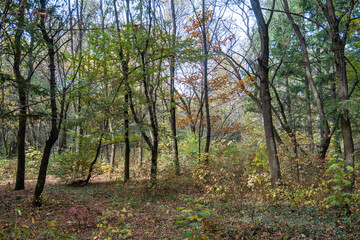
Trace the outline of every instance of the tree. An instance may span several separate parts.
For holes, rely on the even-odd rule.
[[[330,129],[325,113],[322,99],[321,98],[317,87],[314,81],[311,66],[310,59],[307,47],[306,41],[299,27],[294,20],[290,12],[287,0],[283,0],[284,5],[284,9],[286,13],[287,17],[290,22],[295,33],[300,43],[305,64],[305,68],[307,80],[310,87],[313,93],[317,107],[319,116],[320,117],[321,125],[324,129],[324,134],[320,146],[321,149],[320,154],[320,159],[325,159],[325,156],[330,143],[331,136]]]
[[[260,36],[261,46],[260,54],[257,60],[258,62],[258,76],[260,79],[260,93],[262,105],[262,111],[264,123],[265,136],[266,140],[268,154],[269,160],[269,165],[271,173],[271,181],[273,185],[279,182],[281,178],[280,167],[278,158],[276,145],[274,136],[272,115],[271,106],[271,98],[269,88],[269,63],[268,65],[269,57],[269,25],[272,19],[273,13],[272,11],[267,21],[265,21],[264,16],[262,12],[259,0],[251,0],[251,5],[253,9],[258,27],[258,31]],[[275,5],[275,0],[273,0],[273,9]]]
[[[206,24],[206,13],[205,0],[202,0],[202,10],[201,27],[203,46],[203,57],[204,55],[203,65],[204,77],[203,75],[204,81],[203,83],[204,91],[205,111],[206,115],[206,140],[204,153],[206,154],[205,159],[205,163],[208,163],[209,156],[208,155],[210,150],[211,134],[211,124],[210,115],[209,100],[208,79],[208,47],[207,43],[208,39],[208,32]]]
[[[19,102],[20,108],[19,121],[19,125],[17,137],[18,149],[18,162],[17,169],[15,190],[21,190],[25,188],[25,141],[27,118],[27,85],[30,78],[26,79],[22,76],[21,71],[22,48],[21,43],[25,25],[25,17],[24,15],[25,11],[25,7],[23,3],[19,3],[18,17],[17,22],[17,29],[15,34],[14,47],[14,65],[13,69],[16,80],[18,87]]]
[[[174,51],[176,47],[176,33],[177,31],[176,20],[175,5],[174,0],[171,0],[171,11],[172,29],[171,48],[174,52],[171,57],[170,60],[170,122],[172,138],[172,149],[173,157],[176,169],[176,174],[179,175],[180,173],[180,169],[178,148],[178,144],[176,126],[176,116],[175,93],[175,51]]]
[[[18,157],[16,179],[15,190],[21,190],[25,188],[25,150],[26,146],[25,141],[27,129],[27,124],[28,114],[27,110],[28,100],[28,93],[31,88],[30,87],[31,80],[34,73],[34,56],[33,54],[35,38],[35,34],[32,28],[34,23],[26,24],[28,20],[25,14],[27,9],[27,5],[26,1],[21,1],[19,4],[16,17],[14,22],[16,27],[13,44],[10,44],[13,49],[13,71],[17,87],[19,103],[19,115],[17,139],[17,149]],[[26,39],[24,36],[25,31],[30,35],[30,39]],[[27,73],[24,77],[24,68],[27,67]],[[10,2],[11,1],[6,1],[5,7],[10,6],[6,4]],[[27,62],[25,61],[25,57],[27,57]],[[11,39],[8,40],[11,43]]]
[[[48,52],[47,53],[49,61],[49,73],[50,95],[51,119],[51,128],[50,133],[46,142],[41,160],[40,167],[34,194],[33,204],[36,206],[42,206],[42,193],[45,185],[49,160],[52,148],[57,140],[58,138],[63,116],[64,108],[64,99],[63,99],[59,116],[58,115],[56,94],[57,90],[56,77],[56,65],[55,61],[56,49],[56,42],[60,39],[55,39],[60,30],[54,30],[54,32],[50,33],[51,29],[48,30],[46,27],[46,20],[45,16],[41,16],[41,19],[39,27],[43,37]],[[40,12],[45,13],[47,8],[47,0],[40,0]],[[60,120],[58,122],[58,116]]]
[[[322,11],[326,18],[329,25],[329,33],[331,37],[333,50],[335,59],[336,73],[336,77],[338,84],[338,95],[340,107],[340,119],[342,134],[344,145],[344,156],[348,171],[350,171],[351,179],[351,183],[348,190],[352,190],[355,181],[354,164],[354,147],[349,110],[346,106],[346,102],[349,98],[348,83],[346,66],[345,49],[353,11],[355,10],[355,7],[360,1],[350,0],[343,8],[343,5],[335,5],[332,0],[326,0],[325,5],[322,0],[317,0],[318,3],[322,10]],[[335,6],[340,9],[336,10]]]
[[[121,63],[123,78],[124,83],[125,81],[125,88],[126,88],[124,96],[124,116],[125,138],[125,155],[124,178],[125,182],[129,180],[130,176],[129,167],[130,169],[130,152],[129,129],[129,96],[128,89],[129,85],[128,81],[129,75],[129,56],[125,56],[124,49],[122,45],[122,39],[117,9],[116,4],[116,0],[114,0],[114,5],[116,24],[120,45],[119,48],[119,59]],[[126,0],[126,26],[130,25],[130,5],[129,0]]]

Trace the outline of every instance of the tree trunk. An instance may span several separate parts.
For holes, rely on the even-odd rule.
[[[125,138],[125,149],[124,174],[124,182],[128,181],[130,177],[130,153],[129,128],[129,97],[128,90],[126,89],[124,97],[125,106],[124,107],[124,116]],[[119,58],[121,62],[122,69],[122,73],[126,87],[127,89],[128,85],[129,68],[128,64],[129,60],[125,58],[121,41],[120,41],[119,52]],[[121,34],[120,25],[118,17],[117,7],[116,4],[116,0],[114,0],[113,3],[114,8],[115,12],[115,18],[116,24],[119,40],[122,40],[121,39]],[[130,21],[129,16],[129,6],[129,0],[126,0],[126,19],[127,25]]]
[[[95,164],[97,161],[98,157],[100,153],[102,143],[103,135],[104,134],[102,134],[99,141],[95,157],[90,166],[87,178],[86,177],[85,183],[88,184],[90,179],[92,175],[93,168]]]
[[[66,128],[64,128],[62,133],[61,136],[61,140],[59,140],[58,154],[61,154],[66,147],[67,145],[67,137]]]
[[[173,159],[175,164],[176,174],[179,175],[180,173],[180,167],[178,153],[177,131],[176,130],[176,113],[175,92],[175,58],[175,51],[171,57],[170,64],[170,122],[172,137],[172,151]],[[174,0],[171,0],[172,21],[172,25],[173,29],[172,30],[172,39],[171,46],[174,51],[175,46],[176,36],[176,22],[175,7]]]
[[[205,16],[206,16],[205,0],[203,0],[202,3],[202,34],[203,40],[204,68],[204,99],[205,103],[206,123],[206,134],[205,151],[204,151],[206,155],[205,158],[205,163],[208,163],[209,159],[209,156],[208,156],[210,148],[211,136],[211,121],[210,116],[209,101],[208,92],[209,94],[208,85],[208,55],[207,36],[206,25],[206,20]]]
[[[17,29],[15,33],[14,48],[14,62],[13,69],[15,77],[17,84],[19,99],[19,103],[20,107],[17,138],[17,147],[18,157],[16,179],[15,190],[21,190],[25,188],[25,143],[27,119],[27,106],[26,108],[27,100],[27,84],[24,78],[21,73],[20,67],[22,60],[22,54],[21,39],[23,34],[25,21],[24,14],[24,6],[20,6],[18,13]]]
[[[322,140],[320,146],[321,147],[320,156],[321,159],[325,159],[325,156],[330,143],[330,138],[331,138],[329,126],[328,122],[325,115],[323,104],[316,86],[313,79],[309,56],[305,39],[300,30],[300,29],[293,19],[290,13],[287,0],[283,0],[285,12],[293,28],[295,33],[299,39],[305,64],[305,67],[307,79],[314,96],[317,107],[320,120],[321,131],[323,132]]]
[[[33,202],[34,206],[42,206],[42,200],[41,195],[43,191],[45,184],[47,172],[47,169],[52,148],[55,143],[58,139],[59,131],[57,124],[57,114],[56,97],[56,93],[55,56],[55,45],[53,39],[49,37],[49,36],[45,28],[45,22],[42,16],[41,27],[41,31],[48,48],[49,64],[50,80],[49,78],[50,86],[50,92],[51,118],[51,129],[49,137],[46,142],[42,158],[41,160],[39,173],[35,190]],[[46,12],[46,0],[40,0],[41,8],[41,12]]]
[[[129,133],[130,129],[129,120],[129,95],[127,91],[125,91],[124,99],[125,103],[124,114],[125,138],[125,153],[124,174],[124,182],[128,181],[130,177],[130,151],[131,153],[130,144]],[[128,65],[129,61],[127,56],[126,60],[123,53],[123,49],[121,49],[120,56],[120,57],[122,61],[122,69],[124,78],[124,82],[128,83],[129,73],[129,67]],[[130,4],[129,0],[126,0],[126,24],[128,25],[130,22]]]
[[[265,135],[269,160],[269,164],[271,175],[271,181],[273,185],[279,182],[281,178],[280,167],[278,158],[276,145],[274,137],[273,126],[272,114],[271,107],[271,98],[269,90],[269,79],[268,74],[269,70],[268,66],[269,56],[269,44],[268,23],[265,23],[265,20],[261,10],[259,0],[251,0],[251,5],[253,9],[256,19],[258,26],[258,31],[260,35],[261,45],[261,51],[260,55],[258,59],[258,74],[260,78],[260,94],[262,105],[262,110],[264,125]]]
[[[78,41],[79,41],[76,51],[75,49],[76,54],[80,54],[79,55],[80,60],[82,58],[83,42],[83,9],[84,3],[83,5],[83,0],[80,0],[80,5],[78,1],[79,0],[76,0],[76,13],[78,21],[78,29],[79,37]],[[82,120],[80,120],[79,122],[78,120],[77,131],[77,152],[81,152],[81,151],[83,147],[83,142],[84,130],[82,126]],[[78,118],[81,118],[82,100],[82,95],[81,91],[78,91],[78,109],[77,107],[78,113]],[[80,88],[82,86],[81,75],[82,74],[78,73],[79,77],[79,82]]]
[[[333,32],[333,49],[335,57],[336,71],[337,78],[338,82],[338,91],[340,107],[342,105],[342,111],[341,109],[340,119],[343,141],[344,155],[346,166],[350,166],[354,170],[354,147],[349,111],[343,103],[348,99],[348,86],[346,70],[345,55],[345,42],[341,41],[337,31],[335,28],[337,32]],[[355,180],[355,171],[350,171],[351,179],[351,184],[349,187],[350,192],[353,187]]]
[[[110,159],[109,164],[113,169],[115,162],[116,146],[116,144],[114,143],[111,144]],[[112,135],[112,141],[114,141],[113,133],[114,133],[111,121],[109,121],[109,130]]]
[[[296,173],[296,179],[299,184],[300,182],[300,173],[299,169],[298,152],[298,146],[296,134],[296,120],[293,116],[292,107],[291,95],[289,83],[289,79],[286,75],[286,100],[287,108],[289,119],[288,126],[291,130],[291,139],[293,146],[294,157],[293,159],[295,167],[295,169],[294,173]]]
[[[4,154],[5,158],[8,158],[9,153],[8,148],[7,139],[6,134],[7,136],[5,129],[6,128],[2,128],[2,135],[4,150],[5,150]]]
[[[17,170],[16,179],[15,190],[21,190],[25,188],[25,147],[26,127],[27,117],[26,115],[27,113],[26,102],[27,104],[26,97],[27,99],[25,89],[22,89],[26,86],[19,86],[22,90],[19,89],[19,101],[20,105],[19,126],[17,137],[18,145],[17,144],[18,150],[18,157]]]
[[[312,118],[311,105],[311,101],[309,87],[308,82],[309,81],[305,80],[305,85],[306,103],[306,107],[307,117],[306,119],[307,131],[310,143],[309,144],[309,149],[311,153],[314,153],[314,144],[313,131]]]
[[[55,65],[55,53],[54,49],[53,40],[49,39],[45,29],[43,29],[44,40],[45,39],[49,45],[48,54],[50,63],[49,67],[50,71],[50,85],[51,107],[51,129],[49,137],[46,142],[43,154],[41,161],[37,182],[35,190],[35,194],[33,204],[36,206],[41,206],[42,204],[41,194],[42,194],[45,184],[47,172],[47,169],[52,148],[58,138],[59,132],[57,125],[57,117],[56,94],[56,88]],[[45,0],[41,0],[42,6],[45,10]]]
[[[343,139],[344,155],[346,165],[354,169],[354,145],[353,141],[349,111],[343,103],[349,98],[348,89],[348,84],[346,71],[345,52],[346,41],[350,24],[350,17],[355,5],[355,1],[353,0],[349,1],[349,6],[346,7],[346,14],[342,14],[338,19],[332,0],[326,0],[326,5],[323,4],[322,1],[318,0],[318,3],[327,19],[330,28],[330,32],[335,60],[337,83],[338,81],[338,93],[339,103],[342,109],[340,111],[340,121]],[[351,183],[348,187],[348,191],[352,191],[355,180],[354,170],[350,171]],[[344,30],[340,32],[340,24],[345,15],[346,17],[344,25]]]
[[[124,118],[125,136],[125,153],[124,172],[124,182],[126,182],[129,180],[130,176],[130,150],[129,131],[129,113],[128,111],[129,97],[127,93],[125,93],[125,101]],[[126,78],[124,81],[127,81],[127,77]],[[126,76],[127,76],[127,72],[126,71]]]

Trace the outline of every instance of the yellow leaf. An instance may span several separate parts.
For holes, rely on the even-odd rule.
[[[29,226],[24,224],[23,226],[22,224],[22,227],[27,228],[29,228]]]
[[[35,221],[33,217],[32,220],[32,224],[35,224]]]

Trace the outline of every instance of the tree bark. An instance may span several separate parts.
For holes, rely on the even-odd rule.
[[[42,206],[42,200],[41,195],[43,191],[45,184],[47,172],[47,169],[52,148],[55,143],[58,139],[59,131],[57,124],[57,114],[56,97],[56,93],[55,56],[55,46],[53,38],[51,38],[45,28],[45,24],[44,17],[42,17],[41,22],[41,29],[42,35],[46,43],[48,50],[49,64],[50,80],[49,78],[50,85],[50,89],[51,121],[51,127],[50,134],[46,142],[43,154],[40,165],[40,168],[35,189],[33,204],[35,206]],[[46,0],[40,0],[41,12],[46,12]]]
[[[88,184],[90,179],[92,175],[93,168],[95,164],[96,163],[100,153],[102,143],[103,135],[104,134],[102,134],[99,140],[99,141],[95,157],[90,166],[87,178],[86,177],[85,183]]]
[[[205,149],[204,151],[206,155],[205,158],[205,163],[207,164],[209,160],[209,156],[208,155],[210,150],[211,134],[211,122],[210,115],[209,102],[209,98],[208,93],[209,95],[208,84],[208,50],[207,41],[206,20],[206,15],[205,0],[203,0],[202,3],[202,28],[203,46],[204,62],[203,60],[204,67],[204,99],[205,103],[206,123],[206,136]]]
[[[139,167],[142,167],[143,157],[143,142],[141,139],[139,142],[139,146],[138,159],[138,163]]]
[[[8,153],[9,155],[7,140],[5,128],[2,128],[2,137],[4,150],[4,154],[5,158],[8,158]]]
[[[130,177],[130,153],[129,128],[129,96],[127,88],[128,87],[129,65],[128,67],[129,59],[125,58],[123,49],[121,41],[121,34],[120,25],[118,17],[117,7],[116,4],[116,0],[114,0],[113,3],[115,12],[115,16],[116,24],[118,35],[120,41],[119,54],[119,58],[121,62],[122,69],[122,73],[124,80],[126,88],[124,98],[125,105],[124,108],[124,116],[125,138],[125,149],[124,174],[124,182],[128,181]],[[129,0],[126,0],[126,19],[127,25],[130,21],[129,16],[129,9],[130,5]]]
[[[51,129],[49,137],[46,142],[43,154],[41,161],[37,182],[35,190],[35,194],[33,204],[36,206],[41,206],[42,202],[41,195],[43,191],[46,179],[47,169],[52,148],[55,143],[58,139],[59,131],[57,127],[57,117],[56,94],[56,88],[55,65],[55,53],[54,49],[53,40],[49,38],[47,34],[45,28],[43,31],[44,38],[49,45],[48,52],[50,64],[49,66],[50,72],[50,86],[51,108]],[[44,9],[45,9],[45,0],[42,0],[41,2]]]
[[[130,178],[130,150],[129,131],[129,114],[128,110],[129,100],[129,96],[126,92],[125,94],[125,103],[124,118],[125,136],[125,153],[124,172],[124,182],[127,182]],[[125,82],[126,81],[128,81],[126,76]]]
[[[111,146],[110,158],[109,165],[112,167],[114,167],[115,163],[116,148],[116,144],[114,143],[112,143]],[[114,133],[111,121],[109,121],[109,129],[111,134],[113,134]],[[112,135],[112,140],[114,140],[114,138]]]
[[[25,188],[25,139],[26,135],[27,115],[27,106],[26,108],[27,100],[27,83],[21,73],[20,67],[22,60],[22,51],[21,40],[23,33],[25,24],[24,11],[24,6],[20,6],[18,13],[17,28],[15,33],[14,48],[14,62],[13,69],[15,77],[17,84],[20,108],[18,125],[17,142],[17,147],[18,157],[17,166],[15,190],[21,190]]]
[[[179,175],[180,173],[180,168],[178,152],[177,132],[176,127],[176,113],[175,92],[175,84],[174,86],[175,80],[175,51],[171,57],[170,62],[170,122],[172,137],[172,151],[173,159],[175,164],[176,174]],[[174,0],[171,0],[172,23],[172,39],[171,46],[173,50],[174,51],[176,38],[176,22],[175,5]]]
[[[262,105],[262,110],[264,125],[265,135],[269,160],[269,164],[271,175],[271,182],[273,185],[278,183],[281,178],[280,167],[278,158],[276,145],[274,137],[273,126],[272,114],[271,107],[271,98],[269,88],[269,69],[268,65],[269,57],[269,44],[268,23],[266,23],[264,17],[262,13],[260,4],[258,0],[251,0],[251,5],[253,9],[256,19],[258,26],[258,31],[260,36],[261,44],[261,50],[260,55],[258,59],[258,73],[260,80],[260,94]]]

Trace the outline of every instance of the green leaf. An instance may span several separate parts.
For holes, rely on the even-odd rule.
[[[18,208],[16,208],[16,210],[19,216],[23,215],[22,214],[21,210]]]
[[[199,212],[198,215],[204,217],[209,217],[210,215],[210,213],[203,212]]]
[[[354,171],[354,168],[351,166],[346,166],[346,169],[349,171]]]
[[[192,238],[193,235],[192,232],[184,232],[182,233],[185,238]]]
[[[352,183],[350,181],[343,179],[342,182],[346,185],[350,185]]]
[[[193,227],[197,227],[198,226],[198,222],[193,222],[189,224],[189,225]]]
[[[329,170],[331,170],[339,168],[339,164],[335,163],[336,164],[332,164],[329,168]]]
[[[185,209],[180,212],[184,213],[191,213],[193,211],[190,209]]]
[[[329,182],[339,183],[340,181],[340,179],[337,178],[329,180]]]

